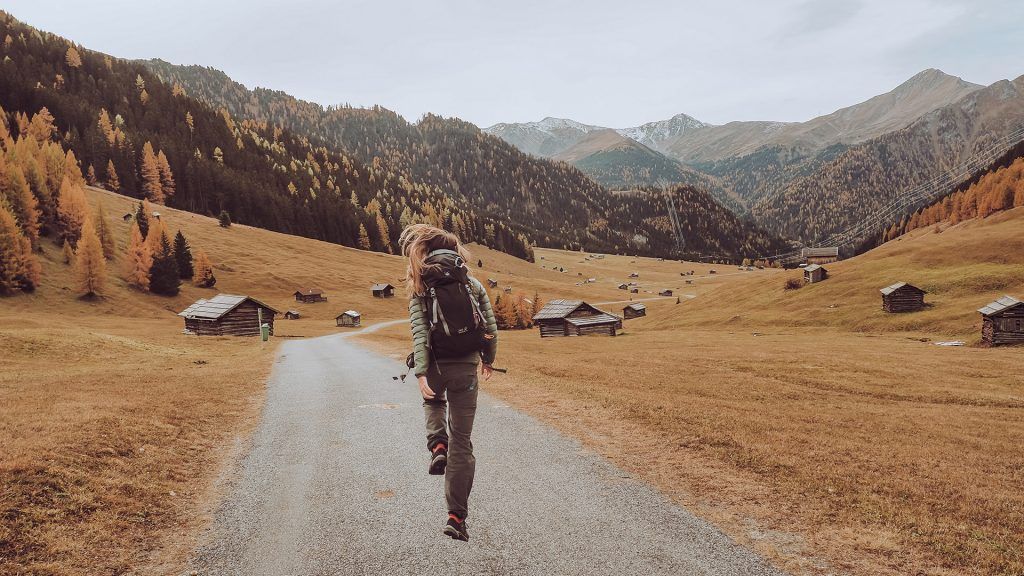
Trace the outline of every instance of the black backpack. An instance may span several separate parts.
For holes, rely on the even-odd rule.
[[[429,266],[423,276],[426,292],[422,302],[429,324],[429,347],[434,358],[462,357],[481,350],[483,346],[484,326],[477,299],[474,295],[466,264],[456,252],[448,250],[436,250],[429,255],[426,261]]]

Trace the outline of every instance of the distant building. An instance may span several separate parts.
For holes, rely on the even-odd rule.
[[[326,302],[327,298],[321,289],[313,288],[306,289],[297,290],[294,294],[295,302],[311,303],[322,302]]]
[[[637,278],[639,277],[639,273],[637,272],[632,272],[629,276],[629,278]]]
[[[177,315],[184,318],[186,332],[199,335],[219,335],[258,336],[260,332],[260,322],[268,324],[272,336],[275,316],[281,312],[249,296],[221,294],[209,299],[200,299]]]
[[[597,335],[615,336],[617,330],[622,328],[622,319],[599,309],[583,301],[556,299],[548,302],[533,318],[534,323],[539,327],[541,337]]]
[[[821,247],[819,248],[803,248],[801,251],[801,256],[804,261],[809,264],[825,264],[834,262],[839,260],[839,247]]]
[[[284,313],[284,318],[288,320],[298,320],[301,316],[300,312],[293,310],[289,310]]]
[[[376,283],[371,286],[372,296],[380,298],[388,298],[394,296],[394,286],[388,283],[381,284]]]
[[[812,264],[804,267],[804,279],[805,283],[815,283],[823,281],[828,277],[827,270],[819,264]]]
[[[887,312],[894,313],[918,311],[924,307],[924,297],[926,291],[904,282],[899,282],[880,290],[882,297],[882,309]]]
[[[336,321],[337,326],[342,327],[359,327],[361,320],[361,314],[353,310],[348,310],[337,316]]]
[[[666,289],[659,292],[659,296],[663,296],[668,297],[673,296],[673,290],[669,289]]]
[[[1024,302],[1007,295],[993,302],[978,310],[983,319],[982,332],[982,342],[987,345],[1018,344],[1024,343]]]
[[[488,278],[487,281],[489,287],[492,288],[497,288],[498,286],[498,281],[494,279]]]
[[[625,283],[622,283],[618,285],[618,289],[625,290],[629,289],[629,285]]]
[[[631,303],[623,308],[623,319],[631,319],[646,316],[646,306],[641,303]]]

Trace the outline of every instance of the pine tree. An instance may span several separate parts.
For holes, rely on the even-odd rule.
[[[115,166],[112,160],[108,160],[108,164],[106,170],[106,188],[111,191],[115,192],[119,192],[121,187],[120,180],[118,177]]]
[[[65,177],[61,185],[58,203],[58,223],[60,239],[69,240],[72,246],[76,246],[84,223],[88,218],[88,207],[84,192],[81,186],[72,183],[70,179]]]
[[[195,257],[194,266],[193,284],[197,286],[206,288],[213,287],[216,283],[216,279],[213,273],[213,268],[209,259],[204,251],[198,250]]]
[[[232,222],[230,215],[227,210],[222,210],[219,215],[218,219],[220,227],[225,228],[231,228]]]
[[[390,238],[388,226],[379,211],[376,216],[376,222],[379,235],[379,242],[386,252],[393,253],[393,249]]]
[[[95,229],[99,239],[104,257],[109,260],[113,258],[116,252],[116,246],[112,231],[107,221],[103,204],[101,202],[98,207],[97,211]]]
[[[90,297],[102,294],[105,286],[106,276],[106,260],[103,254],[100,240],[91,222],[86,219],[82,229],[82,233],[74,263],[75,280],[79,291],[83,297]]]
[[[73,68],[77,68],[82,66],[82,61],[79,52],[72,46],[67,49],[65,56],[65,61],[69,66]]]
[[[31,242],[26,238],[18,227],[14,214],[6,202],[0,199],[0,295],[8,295],[18,290],[31,291],[38,285],[40,274],[40,266],[32,251]]]
[[[524,294],[520,293],[515,297],[514,304],[514,309],[516,320],[516,329],[524,329],[532,327],[532,315],[533,317],[531,306],[527,301]]]
[[[27,181],[21,168],[13,162],[4,166],[4,160],[0,156],[0,197],[6,197],[10,207],[13,211],[24,235],[29,239],[33,246],[37,244],[40,232],[40,214],[39,203]]]
[[[537,315],[543,307],[543,304],[539,296],[539,293],[535,291],[532,301],[532,311],[531,318]]]
[[[138,206],[135,216],[135,220],[143,239],[145,239],[149,232],[149,214],[148,205],[144,199]]]
[[[498,328],[504,330],[514,329],[516,323],[516,315],[511,301],[511,297],[505,297],[500,293],[494,302],[493,310]]]
[[[140,174],[142,181],[142,190],[145,197],[153,203],[163,204],[165,200],[165,196],[162,187],[161,176],[156,154],[151,143],[147,140],[143,146]]]
[[[162,191],[165,199],[174,195],[175,191],[175,181],[167,158],[162,150],[157,153],[157,164]]]
[[[482,259],[478,259],[478,268],[482,268],[483,266],[483,264]]]
[[[97,125],[101,133],[109,146],[113,146],[116,141],[116,137],[115,130],[109,116],[109,114],[106,109],[101,108],[98,118]]]
[[[75,255],[74,250],[68,240],[64,240],[62,248],[62,257],[65,264],[71,264],[74,260]]]
[[[169,296],[177,295],[181,284],[177,265],[171,245],[162,229],[158,231],[151,231],[151,236],[159,239],[153,252],[153,261],[150,271],[150,279],[149,288],[151,292],[162,295]]]
[[[86,179],[87,183],[91,186],[98,186],[99,182],[97,176],[94,166],[90,164],[87,170]]]
[[[193,257],[191,253],[189,244],[180,230],[178,230],[175,236],[173,246],[174,257],[178,267],[180,279],[191,279],[194,274]]]
[[[371,247],[369,237],[366,229],[364,225],[360,224],[359,230],[358,243],[358,247],[362,250],[370,251]]]
[[[152,257],[140,231],[138,221],[132,224],[124,268],[126,279],[130,285],[146,291],[149,287],[149,275],[152,264]]]

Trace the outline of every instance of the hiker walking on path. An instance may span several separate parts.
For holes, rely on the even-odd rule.
[[[471,436],[478,398],[478,370],[485,380],[490,379],[497,346],[497,327],[488,295],[482,284],[470,275],[466,262],[470,260],[469,254],[455,235],[438,228],[424,224],[413,224],[403,231],[399,240],[403,253],[408,259],[407,284],[413,344],[413,367],[424,402],[428,449],[430,453],[429,475],[444,475],[448,517],[443,533],[456,540],[469,541],[466,521],[475,468]]]

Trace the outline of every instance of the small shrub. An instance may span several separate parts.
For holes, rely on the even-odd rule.
[[[786,290],[794,290],[802,288],[804,285],[804,281],[800,278],[790,278],[785,281],[784,288]]]

